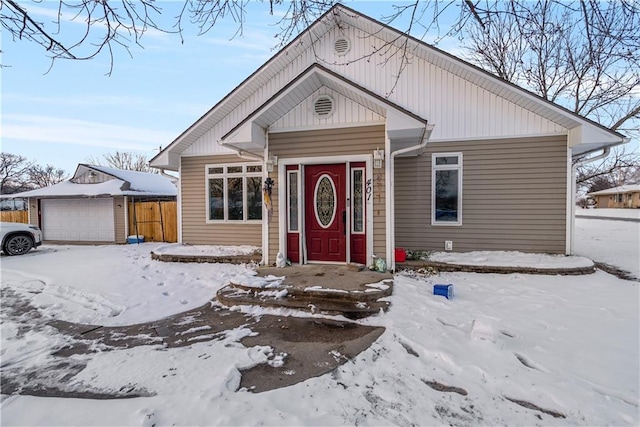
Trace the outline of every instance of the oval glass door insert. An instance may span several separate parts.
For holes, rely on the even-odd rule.
[[[336,190],[333,181],[328,174],[323,174],[317,182],[316,185],[314,197],[314,207],[317,223],[323,228],[328,228],[332,223],[335,217],[336,211]]]

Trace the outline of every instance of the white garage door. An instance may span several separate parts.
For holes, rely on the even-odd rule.
[[[72,241],[108,241],[113,242],[115,239],[113,198],[103,199],[45,199],[41,200],[42,227],[45,240]]]

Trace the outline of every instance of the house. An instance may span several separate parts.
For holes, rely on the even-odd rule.
[[[84,164],[79,164],[72,178],[66,181],[47,187],[5,196],[27,198],[29,211],[29,223],[39,225],[43,232],[44,240],[48,242],[79,243],[126,243],[129,234],[138,234],[133,230],[129,230],[129,210],[131,202],[148,200],[171,199],[176,200],[177,188],[170,178],[157,174],[123,170],[100,166]]]
[[[228,94],[150,161],[152,166],[179,172],[179,241],[192,244],[245,244],[261,246],[265,264],[273,264],[279,252],[295,263],[372,263],[375,257],[383,257],[393,269],[396,247],[418,250],[510,250],[530,252],[571,253],[574,197],[572,159],[624,142],[623,136],[418,40],[404,37],[400,32],[343,5],[337,4]]]
[[[586,195],[589,198],[595,200],[595,208],[640,208],[640,184],[630,184],[604,190],[593,192]]]

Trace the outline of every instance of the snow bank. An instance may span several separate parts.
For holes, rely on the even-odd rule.
[[[635,222],[582,218],[576,218],[575,224],[576,230],[575,253],[589,258],[599,262],[603,262],[617,267],[629,272],[640,279],[640,222]]]
[[[466,265],[474,265],[533,268],[576,268],[589,267],[593,266],[593,262],[586,258],[579,256],[571,256],[544,254],[537,254],[517,252],[497,251],[475,251],[473,252],[460,253],[448,252],[437,252],[430,254],[429,260],[439,262]]]
[[[612,208],[590,209],[584,209],[576,208],[575,213],[576,217],[592,217],[596,218],[600,217],[619,218],[636,219],[640,220],[640,209],[618,209]]]
[[[248,255],[261,252],[261,247],[246,245],[226,246],[175,244],[170,244],[168,245],[164,245],[154,249],[154,252],[158,254],[190,256],[225,256]]]

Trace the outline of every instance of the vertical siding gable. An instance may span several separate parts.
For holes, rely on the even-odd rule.
[[[384,122],[385,118],[348,98],[326,87],[322,87],[315,92],[273,124],[269,129],[275,131],[294,128],[314,126],[314,127],[363,123]],[[334,112],[329,118],[323,119],[317,117],[313,112],[314,102],[319,95],[329,95],[334,101]]]
[[[346,25],[343,29],[334,28],[322,36],[313,47],[309,47],[298,56],[290,59],[289,65],[279,71],[188,148],[183,154],[194,155],[222,153],[229,149],[218,146],[217,141],[249,114],[256,109],[312,64],[316,62],[382,96],[434,124],[432,140],[447,139],[499,138],[532,135],[543,135],[566,132],[565,128],[507,100],[418,56],[412,56],[409,64],[397,79],[401,55],[382,56],[371,52],[385,44],[381,39]],[[344,56],[336,56],[333,52],[333,41],[340,36],[347,36],[351,42],[351,50]],[[263,70],[266,76],[268,70]]]

